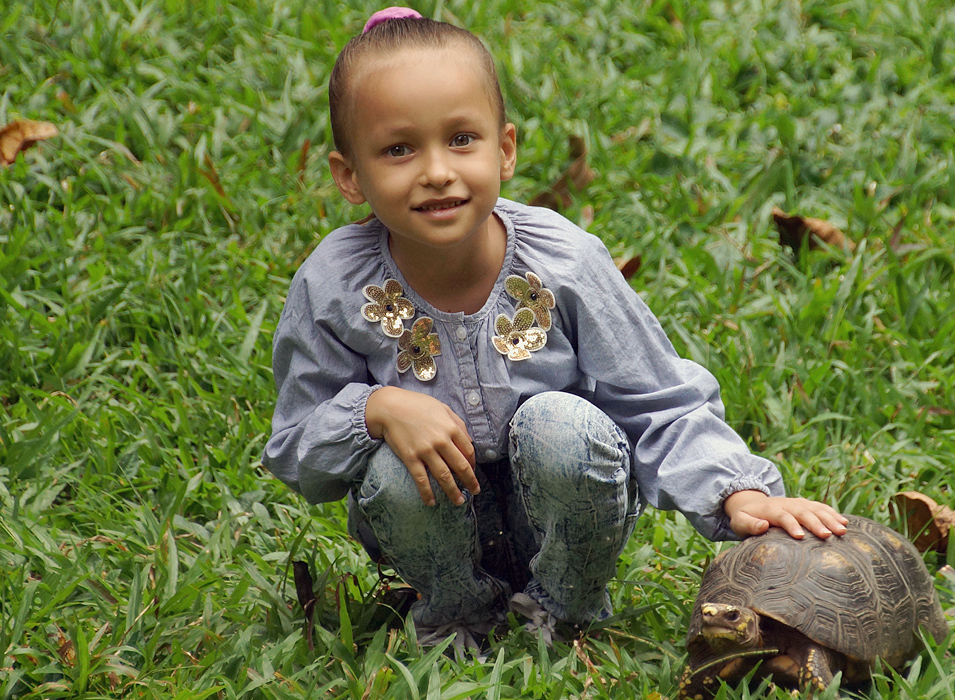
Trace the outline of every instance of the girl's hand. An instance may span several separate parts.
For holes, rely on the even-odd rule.
[[[803,526],[823,540],[833,534],[840,536],[845,534],[848,520],[834,509],[825,504],[803,498],[769,497],[760,491],[744,490],[732,494],[724,500],[723,508],[730,520],[730,526],[734,533],[743,538],[764,533],[773,525],[785,529],[792,538],[801,539],[804,535]]]
[[[429,472],[435,478],[450,500],[457,505],[463,505],[465,499],[458,486],[454,476],[474,495],[481,491],[474,472],[475,452],[464,422],[444,403],[428,395],[393,387],[383,387],[373,392],[367,400],[365,414],[366,426],[371,437],[384,440],[405,465],[414,480],[424,503],[432,507],[436,501],[430,485]]]

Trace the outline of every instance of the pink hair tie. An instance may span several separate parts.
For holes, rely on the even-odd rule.
[[[422,18],[421,14],[410,8],[394,6],[375,12],[367,21],[361,33],[365,34],[375,26],[384,22],[395,19],[416,18]]]

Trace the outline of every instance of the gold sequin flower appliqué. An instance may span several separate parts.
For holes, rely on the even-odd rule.
[[[540,328],[532,327],[535,320],[535,313],[530,308],[519,308],[511,320],[506,315],[502,314],[497,317],[495,326],[498,335],[492,337],[492,341],[496,349],[502,354],[515,361],[528,359],[531,353],[544,347],[547,339],[546,332]]]
[[[404,373],[411,367],[416,378],[422,381],[429,381],[436,376],[437,368],[433,357],[441,354],[441,345],[438,335],[431,332],[433,324],[432,318],[426,317],[420,317],[413,325],[411,330],[404,330],[398,340],[399,352],[397,359],[397,368],[400,373]]]
[[[550,330],[552,324],[550,310],[555,308],[555,298],[552,292],[544,287],[540,278],[532,272],[527,272],[525,278],[515,275],[511,275],[505,279],[505,288],[509,295],[519,302],[519,308],[527,308],[532,311],[540,328],[545,331]]]
[[[403,288],[397,280],[387,279],[384,289],[375,285],[368,285],[363,288],[362,293],[370,301],[361,307],[361,315],[370,322],[380,322],[383,331],[388,337],[399,338],[404,331],[403,320],[412,318],[415,313],[414,305],[407,299],[403,297]]]

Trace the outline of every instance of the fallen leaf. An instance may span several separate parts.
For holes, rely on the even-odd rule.
[[[237,218],[236,210],[235,206],[222,185],[214,164],[210,156],[206,154],[204,160],[207,169],[198,168],[198,172],[208,180],[217,194],[221,197],[224,203],[222,208],[223,212],[230,221]]]
[[[0,128],[0,168],[13,164],[18,154],[39,141],[50,139],[58,135],[58,131],[55,125],[47,122],[42,122],[24,119],[11,122]]]
[[[635,255],[631,257],[619,257],[614,259],[617,268],[621,273],[625,279],[630,280],[639,270],[642,264],[642,259],[640,255]]]
[[[955,510],[939,504],[931,498],[919,492],[909,491],[896,494],[892,499],[900,517],[905,518],[910,536],[915,536],[914,543],[917,549],[922,552],[933,550],[946,553],[951,532],[955,526]]]
[[[306,138],[302,144],[298,169],[298,181],[300,186],[304,187],[305,174],[306,170],[308,155],[311,143],[309,139]]]
[[[897,253],[900,247],[901,235],[904,223],[907,217],[908,212],[905,211],[894,228],[892,236],[890,240],[889,248]]]
[[[810,250],[820,248],[820,241],[831,247],[853,252],[856,247],[854,242],[843,234],[840,230],[828,222],[824,220],[814,218],[788,215],[778,207],[774,207],[772,213],[780,238],[780,243],[796,252],[806,243]]]
[[[682,30],[684,26],[684,24],[677,14],[672,4],[668,3],[665,9],[665,13],[670,23],[675,29]]]
[[[59,89],[56,93],[55,97],[61,104],[65,110],[71,113],[75,113],[76,109],[69,94],[65,90]]]
[[[210,183],[216,192],[224,199],[228,201],[229,199],[227,194],[222,185],[212,159],[206,153],[204,160],[207,169],[200,168],[199,171]]]
[[[587,163],[587,153],[585,141],[580,136],[572,135],[569,139],[570,156],[573,160],[569,167],[555,180],[547,190],[539,194],[529,201],[532,206],[542,206],[558,211],[561,207],[566,208],[570,206],[572,202],[571,191],[583,191],[595,178],[596,174]]]
[[[313,635],[315,596],[313,588],[314,584],[309,569],[308,563],[303,561],[293,561],[293,575],[298,601],[304,612],[306,624],[304,634],[307,640],[309,650],[314,651]]]
[[[57,647],[57,652],[63,662],[72,668],[76,664],[76,652],[72,640],[61,630],[57,627],[57,637],[56,641]]]

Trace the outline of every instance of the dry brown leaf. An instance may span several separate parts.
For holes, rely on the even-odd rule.
[[[580,136],[572,135],[569,139],[570,155],[573,161],[570,165],[552,184],[547,190],[534,197],[529,203],[533,206],[542,206],[558,211],[561,207],[566,208],[572,204],[571,191],[583,191],[595,178],[596,174],[587,163],[587,153],[585,141]]]
[[[905,211],[896,225],[893,230],[893,233],[889,245],[890,249],[897,253],[900,248],[901,235],[904,223],[907,217],[908,212]]]
[[[61,629],[57,628],[56,638],[57,652],[63,662],[72,668],[76,662],[76,652],[72,641]]]
[[[843,234],[840,230],[825,220],[814,218],[788,215],[778,207],[774,207],[772,213],[780,238],[780,243],[798,253],[803,244],[808,244],[809,250],[821,247],[820,241],[833,248],[854,252],[856,247],[854,242]]]
[[[639,270],[642,264],[642,259],[640,255],[635,255],[631,257],[619,257],[614,259],[617,268],[621,273],[625,279],[630,280]]]
[[[304,632],[310,652],[314,650],[313,632],[314,620],[314,610],[316,598],[314,592],[314,585],[307,562],[301,561],[293,561],[293,575],[298,601],[303,610],[306,624]]]
[[[64,109],[72,114],[76,114],[76,109],[69,94],[64,89],[59,89],[56,93],[55,97],[60,104],[62,105]]]
[[[228,196],[223,187],[220,180],[216,169],[214,163],[207,153],[203,159],[207,169],[199,169],[199,171],[210,183],[215,191],[224,199],[228,200]]]
[[[204,159],[206,169],[199,168],[198,170],[210,183],[218,195],[224,200],[226,207],[226,213],[230,214],[235,212],[235,207],[233,203],[222,185],[213,161],[207,153]]]
[[[950,533],[955,526],[955,510],[939,504],[931,498],[917,491],[909,491],[896,494],[893,499],[900,517],[906,520],[910,536],[915,536],[914,543],[917,549],[922,552],[933,550],[941,552],[947,552]]]
[[[304,187],[305,173],[306,171],[308,155],[311,143],[310,144],[310,139],[306,138],[303,142],[300,153],[300,159],[298,169],[298,181],[300,186]]]
[[[24,119],[11,122],[0,128],[0,167],[5,167],[13,164],[18,154],[39,141],[50,139],[58,135],[57,127],[51,123]]]

